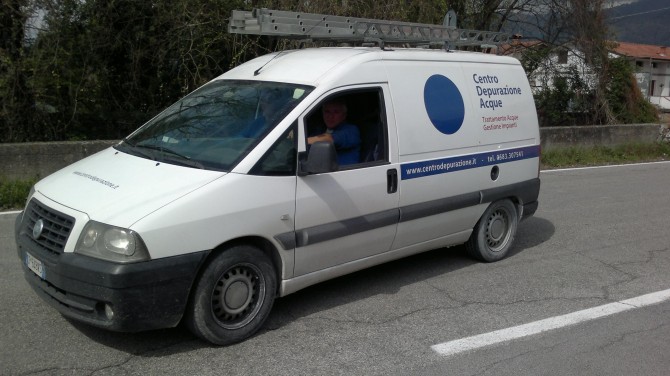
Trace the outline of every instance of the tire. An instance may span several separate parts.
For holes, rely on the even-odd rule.
[[[505,257],[512,246],[517,229],[518,223],[518,217],[515,205],[510,200],[506,199],[495,202],[489,206],[476,225],[470,238],[466,244],[467,251],[473,257],[482,261],[489,262],[499,261]]]
[[[188,327],[193,334],[215,345],[227,345],[241,341],[251,336],[260,329],[270,313],[277,292],[277,279],[275,270],[269,258],[260,250],[251,246],[235,246],[219,254],[207,264],[194,286],[190,303],[186,313],[185,320]]]

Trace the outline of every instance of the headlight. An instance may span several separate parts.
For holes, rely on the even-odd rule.
[[[83,254],[93,257],[110,261],[124,263],[143,261],[150,259],[147,249],[139,235],[131,230],[107,225],[100,222],[90,221],[85,226],[80,236],[75,249],[75,253]]]

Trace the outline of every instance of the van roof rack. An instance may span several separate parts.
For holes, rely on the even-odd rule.
[[[447,50],[451,47],[474,46],[487,48],[509,42],[510,36],[506,33],[461,29],[451,26],[370,19],[300,12],[274,10],[263,8],[257,8],[250,11],[233,10],[227,30],[231,33],[273,36],[285,38],[355,43],[378,43],[383,49],[384,43],[398,43],[415,46],[420,45],[443,46]],[[448,17],[456,17],[451,11]],[[455,24],[455,22],[448,22],[449,25]]]

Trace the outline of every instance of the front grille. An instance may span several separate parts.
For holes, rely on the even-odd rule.
[[[75,222],[74,218],[54,210],[33,199],[28,205],[25,211],[24,218],[24,230],[28,237],[43,249],[56,254],[62,253],[73,226]],[[36,223],[41,219],[44,224],[41,234],[36,240],[33,236],[33,230]]]

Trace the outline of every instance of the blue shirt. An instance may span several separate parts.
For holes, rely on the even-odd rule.
[[[338,162],[339,165],[345,165],[359,163],[360,159],[360,148],[361,142],[360,133],[358,127],[349,123],[342,123],[333,129],[328,131],[332,136],[334,145],[336,149]]]
[[[267,126],[265,116],[260,116],[252,121],[249,125],[238,134],[238,137],[251,138],[256,138],[261,135]]]

